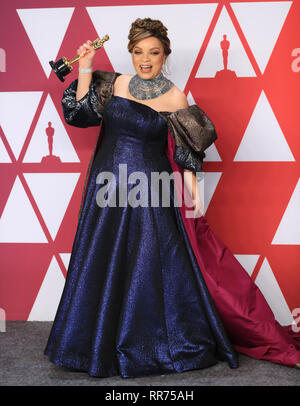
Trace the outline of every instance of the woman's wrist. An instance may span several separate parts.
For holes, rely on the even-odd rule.
[[[91,68],[92,70],[93,62],[94,61],[86,60],[87,61],[80,60],[78,64],[78,68],[81,69],[87,69]]]

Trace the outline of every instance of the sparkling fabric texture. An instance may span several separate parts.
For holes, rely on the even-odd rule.
[[[196,104],[173,112],[164,111],[159,113],[166,121],[170,133],[174,139],[175,145],[172,158],[180,167],[190,170],[196,174],[202,171],[203,160],[206,155],[204,150],[208,148],[217,138],[216,130],[212,122],[204,112]],[[103,132],[101,127],[102,123],[102,115],[105,105],[113,95],[113,86],[116,79],[121,73],[96,70],[92,75],[92,79],[89,90],[83,98],[76,102],[76,94],[78,79],[74,80],[63,93],[62,102],[62,107],[66,123],[71,125],[84,128],[92,126],[100,126],[99,135],[89,162],[78,218],[78,221],[81,215],[88,180],[95,155],[101,141]]]
[[[204,151],[217,137],[213,123],[197,105],[174,112],[157,112],[144,104],[113,95],[113,84],[119,73],[95,71],[89,91],[79,102],[75,100],[77,79],[63,92],[62,105],[66,123],[77,127],[100,126],[99,133],[87,171],[78,218],[78,223],[64,289],[44,353],[57,365],[78,369],[98,377],[120,375],[125,378],[176,372],[207,367],[222,359],[232,368],[238,367],[237,351],[258,359],[264,359],[291,367],[300,362],[300,333],[291,326],[280,326],[262,293],[229,249],[212,230],[205,216],[194,219],[186,217],[185,196],[181,206],[174,204],[183,191],[168,189],[171,205],[162,205],[142,207],[100,207],[97,203],[98,192],[103,185],[98,176],[101,171],[111,171],[116,177],[116,190],[122,185],[118,164],[127,164],[127,176],[138,170],[149,178],[150,172],[183,172],[184,168],[201,172]],[[144,184],[140,196],[149,199],[151,181]],[[137,183],[128,184],[129,193]]]
[[[227,361],[230,367],[235,368],[238,364],[236,352],[231,345],[203,280],[199,280],[199,269],[195,260],[191,257],[178,207],[174,203],[173,187],[169,192],[171,203],[170,207],[150,207],[150,182],[141,193],[149,196],[149,207],[99,207],[95,199],[101,185],[97,183],[97,175],[103,171],[114,172],[119,189],[119,164],[126,163],[128,175],[135,171],[141,171],[151,180],[151,171],[172,173],[172,169],[165,153],[168,131],[166,121],[154,110],[142,104],[113,95],[103,109],[104,136],[93,162],[84,203],[73,246],[65,286],[45,351],[54,364],[87,371],[90,375],[102,377],[117,375],[128,377],[177,372],[214,365],[219,360]],[[128,191],[136,185],[128,184]]]

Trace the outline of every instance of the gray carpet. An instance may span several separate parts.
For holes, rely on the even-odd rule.
[[[71,371],[66,368],[55,366],[43,353],[51,327],[52,322],[25,322],[11,321],[6,323],[6,332],[0,332],[0,386],[105,386],[188,386],[300,386],[300,369],[286,367],[266,361],[253,359],[240,354],[240,367],[236,369],[230,369],[227,363],[221,362],[212,367],[199,370],[193,370],[178,374],[172,374],[131,379],[125,379],[119,376],[107,378],[99,378],[91,377],[86,373]]]

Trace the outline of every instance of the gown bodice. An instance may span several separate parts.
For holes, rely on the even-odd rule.
[[[120,96],[112,96],[106,105],[104,110],[103,119],[106,134],[105,138],[114,149],[114,152],[121,152],[125,149],[131,148],[134,153],[139,155],[139,158],[148,158],[155,159],[163,154],[167,140],[167,125],[165,120],[161,117],[157,111],[146,105]]]
[[[125,190],[127,194],[138,183],[143,192],[145,201],[151,204],[152,199],[158,199],[161,203],[164,195],[170,196],[170,204],[177,204],[173,194],[174,182],[172,175],[172,168],[165,152],[168,139],[168,128],[165,120],[157,111],[144,104],[118,96],[112,96],[105,106],[103,117],[104,135],[94,161],[91,181],[97,183],[97,191],[106,183],[107,172],[111,173],[116,184],[110,187],[116,187],[117,200],[119,204],[118,195],[120,189]],[[158,184],[152,181],[157,176],[168,176]]]

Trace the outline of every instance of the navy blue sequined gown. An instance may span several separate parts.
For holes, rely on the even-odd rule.
[[[205,286],[195,276],[195,272],[199,272],[186,241],[178,207],[174,206],[173,187],[169,191],[171,202],[170,207],[164,207],[161,203],[156,207],[150,207],[151,172],[172,172],[165,150],[167,139],[167,126],[165,120],[153,109],[140,103],[118,96],[112,96],[106,105],[103,115],[104,136],[92,166],[83,209],[76,233],[64,289],[45,351],[54,364],[88,372],[92,376],[104,377],[118,375],[125,378],[176,372],[213,366],[219,360],[227,361],[230,367],[237,368],[237,359]],[[118,192],[120,164],[126,164],[128,177],[133,172],[142,171],[150,181],[142,192],[143,198],[148,194],[147,205],[134,207],[128,203],[126,207],[100,207],[97,203],[97,193],[103,186],[97,177],[103,171],[110,171],[115,175]],[[132,190],[139,182],[128,182],[128,190]]]

